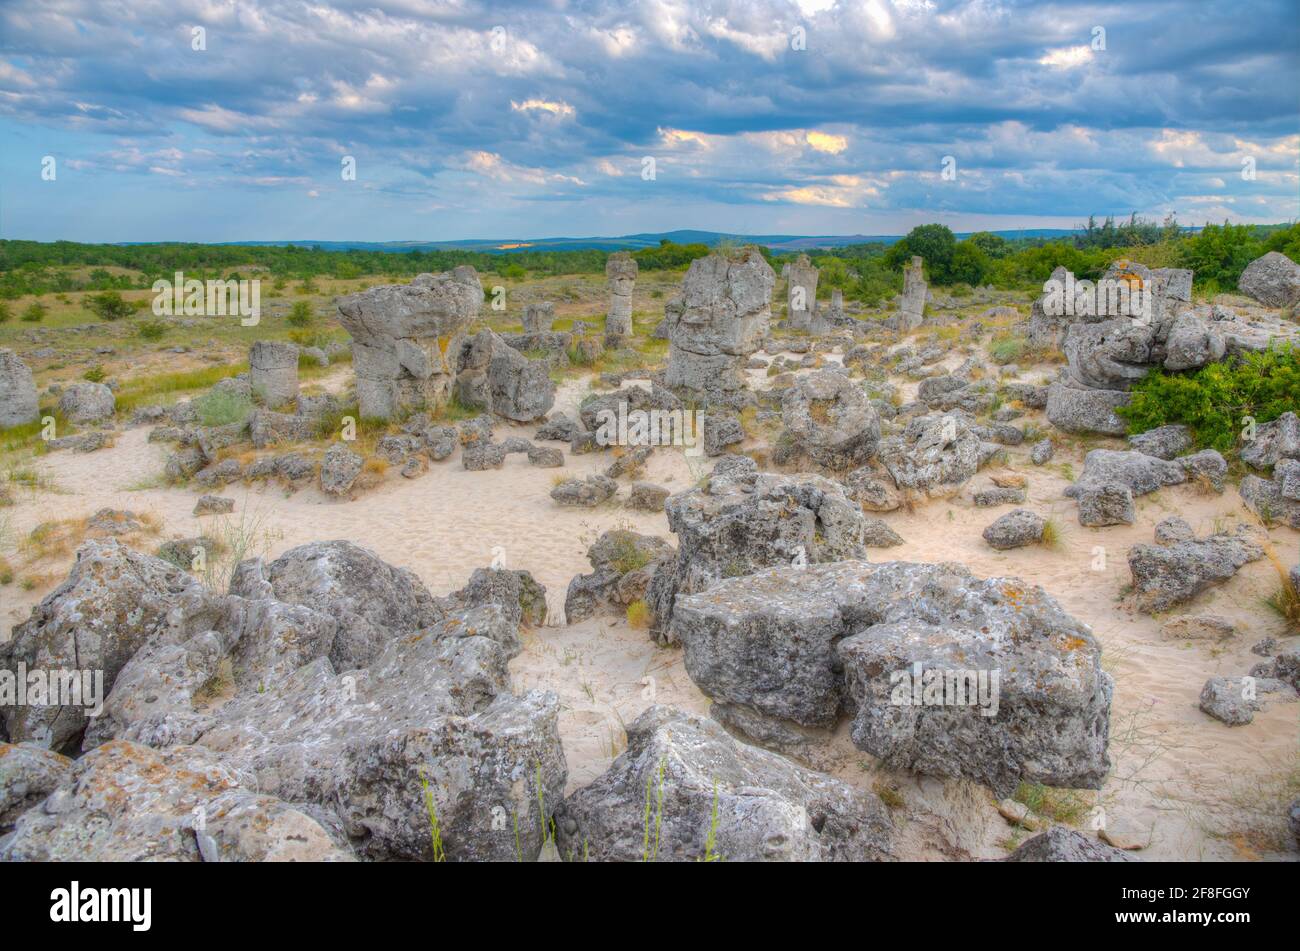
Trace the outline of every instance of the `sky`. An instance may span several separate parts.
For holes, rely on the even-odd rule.
[[[746,234],[894,234],[937,220],[959,231],[1076,226],[1091,214],[1271,224],[1300,217],[1300,4],[1295,0],[1081,3],[914,0],[538,0],[484,3],[456,0],[0,0],[0,238],[85,241],[436,240],[612,235],[688,228]]]

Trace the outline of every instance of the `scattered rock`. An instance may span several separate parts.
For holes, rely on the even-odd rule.
[[[210,495],[203,495],[198,499],[193,512],[195,516],[225,514],[233,512],[236,503],[233,499]]]
[[[322,456],[320,471],[320,489],[328,495],[341,496],[350,492],[364,465],[363,458],[340,443],[335,443]]]
[[[982,536],[989,545],[998,550],[1007,550],[1020,547],[1041,541],[1046,523],[1042,517],[1025,509],[1016,509],[1000,517],[983,530]]]
[[[1206,538],[1176,541],[1166,545],[1136,545],[1130,550],[1128,557],[1138,608],[1146,613],[1158,613],[1191,599],[1208,588],[1227,582],[1244,564],[1263,558],[1263,548],[1251,537],[1252,532],[1247,526],[1240,526],[1234,533],[1220,532]]]

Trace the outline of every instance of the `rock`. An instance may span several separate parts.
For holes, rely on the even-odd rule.
[[[1038,835],[1026,841],[1002,861],[1011,862],[1132,862],[1140,860],[1125,851],[1100,843],[1078,831],[1059,825],[1054,825]]]
[[[1281,252],[1271,251],[1252,261],[1245,269],[1238,280],[1238,289],[1252,298],[1270,307],[1283,307],[1300,301],[1300,266]]]
[[[1188,481],[1201,485],[1216,493],[1220,493],[1224,490],[1228,467],[1226,461],[1222,455],[1212,448],[1195,453],[1178,457],[1175,461],[1183,468]]]
[[[783,274],[787,279],[787,322],[790,328],[796,330],[808,331],[813,329],[813,316],[816,305],[816,295],[819,272],[806,255],[801,254],[796,260],[787,264],[783,269]]]
[[[646,482],[634,482],[631,488],[628,505],[632,508],[645,511],[660,512],[664,511],[664,503],[671,493],[667,488]]]
[[[1117,407],[1127,405],[1130,398],[1127,392],[1116,390],[1092,389],[1059,381],[1050,385],[1046,407],[1047,418],[1056,428],[1069,433],[1098,433],[1108,435],[1123,436],[1127,431],[1127,424],[1114,411]]]
[[[1018,402],[1031,409],[1045,409],[1048,399],[1049,387],[1024,383],[1010,382],[1002,386],[1008,400]]]
[[[920,417],[909,422],[901,435],[886,437],[880,441],[878,452],[880,460],[899,489],[915,491],[934,497],[954,495],[978,470],[982,461],[981,441],[962,416],[951,413]]]
[[[49,450],[53,451],[62,450],[69,450],[80,453],[90,453],[106,447],[112,443],[110,433],[100,430],[48,440],[46,444]]]
[[[863,544],[869,548],[887,548],[903,544],[904,540],[883,520],[878,518],[869,517],[864,519],[864,525]]]
[[[328,495],[339,496],[349,494],[364,465],[363,458],[340,443],[335,443],[323,454],[320,470],[320,489]]]
[[[1042,517],[1025,509],[1016,509],[1000,517],[983,530],[982,537],[992,548],[999,550],[1007,550],[1020,547],[1041,541],[1046,523]]]
[[[12,349],[2,348],[0,352],[0,430],[34,422],[40,418],[37,393],[32,372]]]
[[[1211,677],[1205,684],[1199,697],[1199,709],[1229,726],[1240,726],[1252,722],[1255,713],[1265,708],[1265,703],[1259,694],[1284,693],[1288,699],[1294,699],[1294,691],[1290,686],[1277,679],[1248,677],[1239,678]]]
[[[502,445],[489,442],[483,442],[465,447],[461,456],[463,468],[468,471],[485,471],[489,469],[500,469],[504,463],[507,453]]]
[[[1089,527],[1102,527],[1120,524],[1133,524],[1136,519],[1136,510],[1132,492],[1128,486],[1118,483],[1092,483],[1081,488],[1076,497],[1079,505],[1078,515],[1080,524]]]
[[[119,672],[149,636],[162,626],[179,596],[197,582],[172,564],[125,547],[113,539],[85,542],[79,549],[69,575],[34,608],[29,619],[13,629],[11,640],[0,645],[0,669],[16,677],[21,663],[27,671],[82,671],[82,686],[102,687],[99,700],[110,690]],[[86,709],[94,703],[2,706],[6,734],[13,743],[28,743],[61,752],[75,750],[87,721]],[[102,684],[94,683],[102,670]]]
[[[110,508],[101,508],[86,520],[86,531],[94,535],[116,537],[141,532],[145,527],[139,516],[128,510],[118,510]]]
[[[210,495],[203,495],[198,499],[193,512],[195,516],[221,514],[226,514],[234,511],[235,503],[233,499]]]
[[[580,425],[561,411],[550,415],[545,423],[537,431],[535,438],[539,440],[571,442],[574,436],[581,431]]]
[[[719,724],[663,706],[650,707],[627,728],[628,747],[598,779],[571,794],[556,812],[557,844],[562,855],[605,861],[884,861],[892,859],[892,827],[887,811],[876,795],[860,791],[835,778],[794,765],[782,756],[733,740]],[[645,846],[647,801],[651,812],[650,846]]]
[[[608,337],[615,338],[631,336],[633,331],[632,316],[633,290],[638,271],[637,261],[627,252],[614,252],[608,256],[605,270],[610,296],[609,310],[606,317],[605,330]]]
[[[526,334],[533,334],[550,332],[554,319],[554,305],[550,302],[535,302],[525,305],[522,320],[523,329]]]
[[[647,598],[653,617],[651,634],[663,643],[673,642],[672,607],[681,595],[704,591],[722,579],[739,577],[773,565],[788,565],[800,560],[808,564],[865,557],[865,520],[860,507],[851,502],[838,484],[813,474],[788,476],[757,472],[754,462],[746,457],[728,456],[718,461],[707,485],[670,496],[665,505],[670,530],[679,537],[677,562],[656,572]]]
[[[380,285],[338,300],[339,321],[352,337],[353,362],[362,417],[389,419],[405,407],[435,407],[445,404],[451,395],[453,371],[446,360],[446,353],[458,354],[459,348],[452,346],[482,308],[483,288],[473,267],[462,266],[449,273],[419,275],[408,285]]]
[[[1189,450],[1194,444],[1189,430],[1186,426],[1177,424],[1159,427],[1127,438],[1133,450],[1164,460],[1171,460]]]
[[[1252,538],[1250,529],[1242,525],[1235,533],[1221,532],[1205,538],[1176,541],[1166,545],[1136,545],[1129,551],[1128,558],[1138,608],[1147,613],[1158,613],[1191,599],[1208,588],[1226,582],[1245,564],[1263,558],[1263,548]]]
[[[259,409],[250,414],[248,422],[248,433],[255,449],[263,449],[281,443],[289,443],[309,440],[316,436],[317,421],[308,417],[277,412],[265,409]]]
[[[295,547],[268,564],[258,558],[240,563],[230,584],[230,594],[253,600],[271,598],[290,604],[302,605],[336,620],[339,630],[328,656],[335,669],[344,671],[368,665],[391,640],[429,627],[444,619],[445,613],[413,572],[389,565],[371,551],[347,541],[314,542]]]
[[[466,611],[492,604],[500,608],[513,628],[523,624],[536,627],[545,623],[547,613],[546,588],[536,581],[529,571],[500,568],[480,568],[475,570],[466,586],[438,603],[446,611]],[[519,651],[512,646],[508,656],[513,658]]]
[[[402,463],[400,471],[401,476],[408,479],[412,479],[417,478],[427,472],[429,463],[424,457],[420,456],[412,455]]]
[[[1186,521],[1176,516],[1170,516],[1162,520],[1155,526],[1154,533],[1157,544],[1168,545],[1184,541],[1194,540],[1194,531]]]
[[[784,426],[783,439],[788,440],[795,450],[819,465],[836,470],[843,470],[862,465],[874,455],[880,442],[880,419],[866,392],[841,371],[827,369],[815,372],[799,379],[783,396],[781,413]]]
[[[1050,462],[1054,455],[1055,449],[1054,444],[1050,438],[1043,438],[1033,445],[1030,454],[1031,462],[1035,465],[1041,466]]]
[[[1236,626],[1228,618],[1215,615],[1183,615],[1179,617],[1172,617],[1160,626],[1160,636],[1166,640],[1221,640],[1232,637],[1236,634]]]
[[[0,837],[12,831],[17,820],[26,811],[36,806],[59,786],[66,784],[73,768],[73,761],[59,754],[31,745],[11,745],[0,741]]]
[[[562,451],[553,447],[546,447],[534,446],[528,450],[527,457],[530,464],[537,467],[546,468],[562,467],[564,463],[564,456]]]
[[[1031,831],[1038,831],[1045,824],[1041,817],[1037,816],[1024,804],[1008,798],[1003,798],[997,802],[997,808],[1000,815],[1009,822]]]
[[[1270,469],[1283,459],[1300,460],[1300,419],[1295,412],[1287,412],[1280,415],[1277,419],[1258,425],[1253,439],[1247,442],[1240,452],[1242,461],[1258,469]]]
[[[269,407],[277,407],[297,399],[299,389],[298,376],[299,348],[293,344],[279,341],[259,340],[251,347],[249,363],[249,386],[254,397]]]
[[[618,485],[614,480],[606,476],[597,474],[589,476],[585,479],[572,478],[564,481],[554,487],[549,495],[560,505],[593,508],[610,499],[617,493]]]
[[[1204,320],[1194,312],[1183,312],[1176,317],[1168,332],[1165,346],[1166,354],[1163,364],[1166,370],[1179,371],[1198,368],[1223,359],[1227,348],[1225,338],[1216,330],[1212,321]]]
[[[759,348],[769,329],[770,301],[776,275],[757,249],[749,248],[732,257],[718,252],[692,262],[683,280],[679,295],[665,305],[670,347],[664,385],[701,396],[722,395],[745,389],[744,362]]]
[[[102,383],[84,382],[77,382],[68,386],[59,398],[59,411],[64,418],[73,424],[89,424],[98,423],[112,418],[115,412],[115,397],[112,390]]]
[[[517,422],[527,422],[544,418],[554,402],[555,386],[543,361],[529,359],[506,343],[490,329],[484,328],[463,347],[457,362],[459,373],[456,383],[457,393],[463,405],[477,406]]]
[[[702,423],[704,450],[707,456],[718,456],[727,452],[727,447],[741,443],[745,440],[745,433],[739,418],[731,414],[719,413],[710,413],[703,416]]]
[[[208,750],[186,746],[160,751],[130,742],[113,742],[93,751],[74,763],[54,794],[61,800],[57,809],[31,809],[20,818],[11,840],[0,840],[0,861],[201,861],[199,836],[206,836],[221,861],[345,861],[354,858],[338,822],[323,821],[313,808],[291,804],[248,788]]]
[[[567,623],[574,624],[610,607],[624,608],[633,601],[642,599],[652,576],[660,564],[675,555],[672,546],[658,537],[642,535],[623,528],[604,532],[588,549],[587,558],[593,569],[591,574],[574,576],[566,592],[565,615]]]
[[[1063,493],[1068,497],[1077,499],[1090,490],[1105,485],[1124,485],[1134,497],[1150,493],[1162,487],[1186,482],[1187,473],[1184,467],[1175,461],[1168,461],[1137,451],[1122,451],[1096,449],[1086,453],[1082,475]]]
[[[975,507],[995,507],[1000,505],[1011,504],[1019,505],[1026,501],[1026,493],[1023,488],[1007,487],[989,487],[976,491],[972,498]]]
[[[690,678],[711,698],[806,727],[832,727],[845,709],[857,710],[851,735],[856,746],[882,759],[884,766],[940,776],[962,776],[985,784],[1007,796],[1023,781],[1077,788],[1099,788],[1109,767],[1106,751],[1112,682],[1100,666],[1100,648],[1086,627],[1069,616],[1041,589],[1007,578],[979,580],[957,564],[845,563],[773,568],[748,577],[727,579],[700,593],[677,598],[672,622]],[[939,695],[934,696],[930,677],[938,675]]]
[[[1268,480],[1252,475],[1244,476],[1238,488],[1245,506],[1267,523],[1280,522],[1300,530],[1300,500],[1288,496],[1288,487],[1300,484],[1300,462],[1285,458],[1276,464],[1274,480]],[[1296,494],[1295,490],[1290,490],[1290,494]]]
[[[864,467],[853,471],[844,477],[845,488],[850,498],[867,511],[887,512],[898,509],[902,504],[902,499],[890,478],[869,467]]]
[[[643,470],[653,451],[654,447],[649,445],[644,445],[624,450],[622,446],[615,449],[616,457],[605,472],[605,476],[610,479],[615,479],[625,476],[636,476]]]
[[[913,330],[922,325],[927,293],[927,286],[924,278],[923,261],[920,256],[913,256],[910,265],[904,265],[904,288],[898,303],[898,312],[887,322],[894,328],[904,332]]]

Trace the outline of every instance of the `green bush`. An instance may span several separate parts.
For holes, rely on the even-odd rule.
[[[107,291],[88,297],[87,301],[90,311],[104,321],[115,321],[130,314],[134,309],[132,304],[123,299],[120,294],[114,291]]]
[[[203,426],[217,426],[240,422],[246,419],[252,410],[251,398],[229,390],[215,389],[204,395],[195,399],[193,403]]]
[[[107,374],[101,365],[96,364],[85,371],[82,378],[87,381],[95,383],[103,382]]]
[[[20,318],[22,321],[35,323],[43,320],[48,311],[44,304],[38,302],[34,302],[25,309]]]
[[[1284,345],[1261,352],[1248,354],[1237,360],[1212,364],[1190,373],[1178,374],[1156,370],[1133,386],[1131,404],[1116,411],[1128,422],[1130,433],[1139,433],[1162,425],[1181,424],[1188,426],[1197,448],[1213,448],[1226,455],[1236,452],[1245,417],[1252,417],[1258,425],[1300,407],[1300,350]]]
[[[8,303],[4,302],[0,302],[0,323],[5,323],[12,319],[12,310]]]
[[[150,341],[156,341],[162,338],[166,331],[167,327],[164,322],[156,320],[152,320],[139,323],[137,331],[138,335],[143,339]]]
[[[301,328],[311,325],[314,319],[311,304],[305,301],[299,301],[294,303],[286,319],[291,326]]]

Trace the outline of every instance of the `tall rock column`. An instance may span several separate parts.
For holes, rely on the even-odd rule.
[[[813,316],[816,306],[816,295],[819,272],[806,255],[800,255],[796,261],[786,266],[785,270],[787,278],[787,320],[791,329],[800,330],[811,330]]]
[[[339,299],[340,323],[353,338],[353,361],[361,416],[373,418],[390,418],[404,409],[436,408],[449,400],[455,376],[446,354],[456,357],[464,332],[483,305],[483,289],[474,267],[462,266],[451,272],[419,274],[409,285],[383,285]]]
[[[732,257],[718,252],[692,262],[684,278],[679,295],[665,305],[670,346],[664,384],[705,398],[720,397],[745,389],[743,367],[748,357],[758,350],[770,327],[771,297],[777,276],[757,249],[747,248]]]
[[[37,393],[31,371],[11,349],[0,349],[0,430],[32,422],[39,418]]]
[[[913,330],[920,326],[923,320],[927,289],[923,269],[923,259],[919,256],[913,256],[911,264],[904,267],[904,287],[896,320],[897,329],[905,331]]]
[[[251,349],[249,381],[253,394],[268,407],[277,407],[297,398],[299,390],[298,370],[299,348],[292,343],[264,340],[255,342]]]
[[[610,338],[630,337],[633,331],[632,314],[632,305],[634,285],[639,269],[637,263],[628,252],[615,252],[608,257],[606,268],[606,273],[610,294],[610,303],[606,323],[606,335]]]

